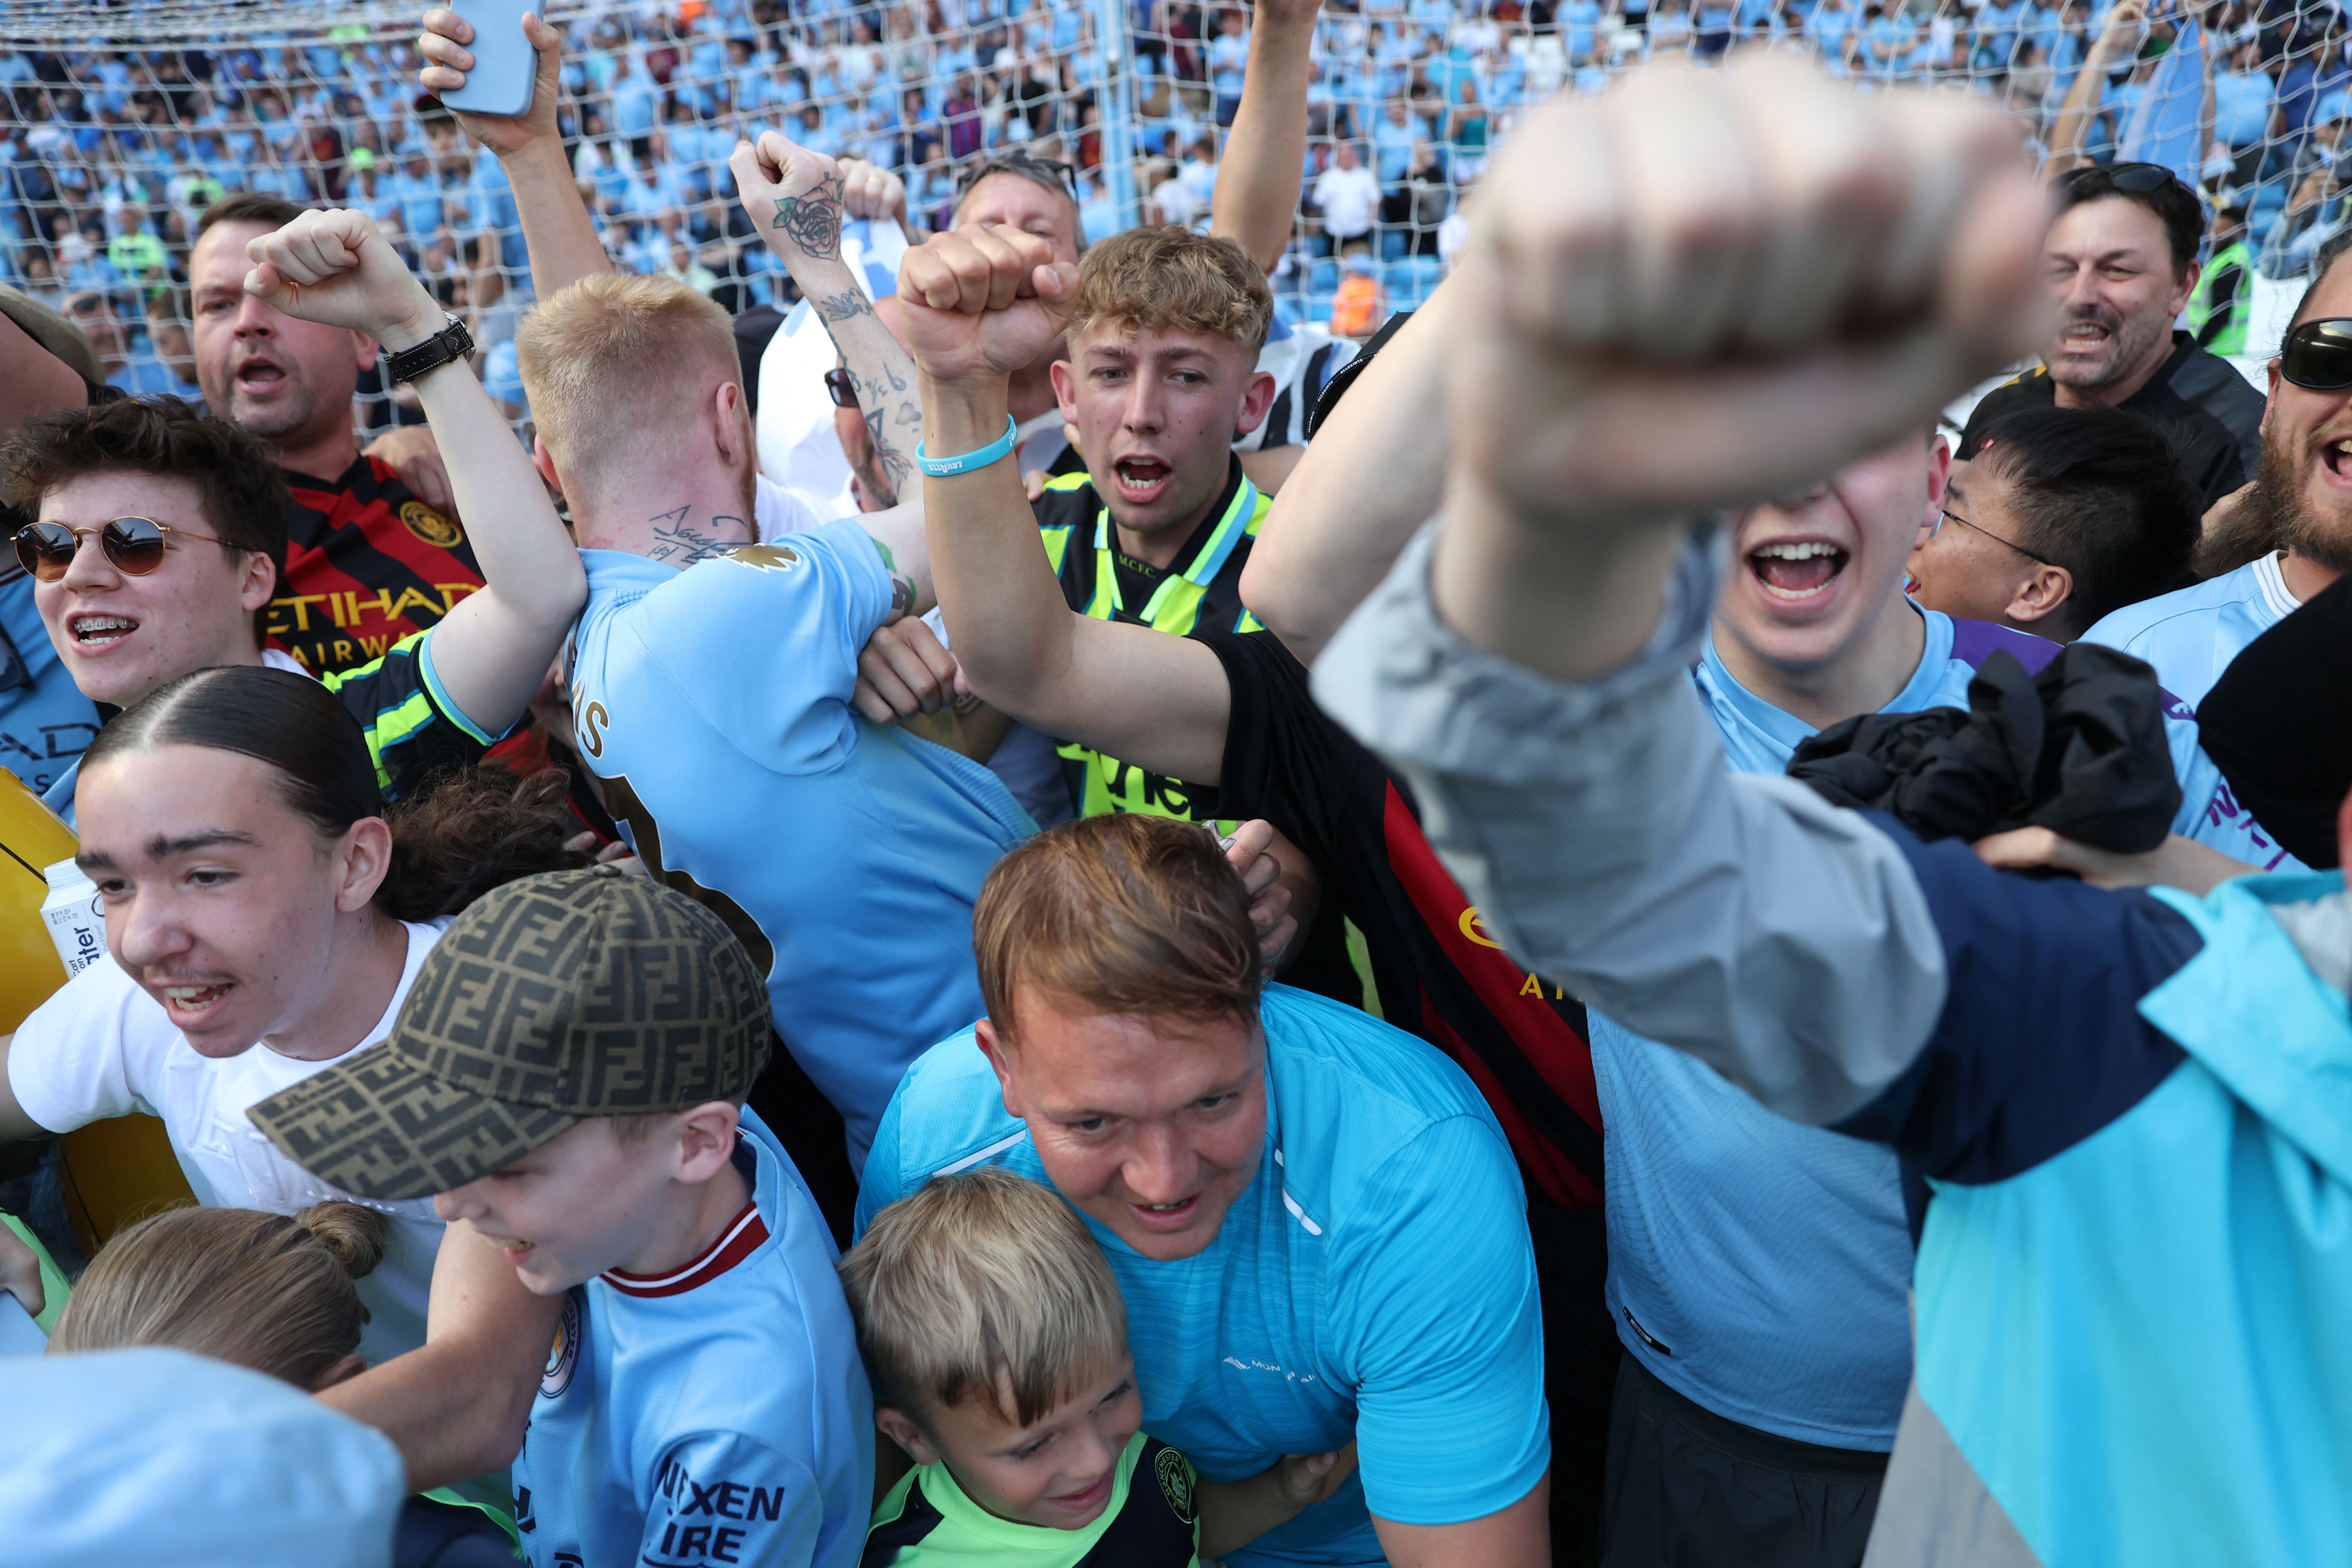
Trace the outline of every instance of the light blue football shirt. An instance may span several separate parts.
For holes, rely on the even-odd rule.
[[[1328,1451],[1356,1437],[1361,1468],[1341,1492],[1223,1561],[1236,1564],[1381,1563],[1370,1516],[1431,1525],[1479,1519],[1524,1497],[1549,1462],[1538,1300],[1520,1179],[1501,1130],[1467,1076],[1427,1045],[1349,1006],[1276,984],[1263,1000],[1269,1118],[1258,1169],[1210,1247],[1189,1259],[1150,1261],[1088,1218],[1126,1297],[1146,1432],[1184,1452],[1206,1479],[1227,1483],[1259,1473],[1283,1454]],[[858,1226],[934,1175],[994,1163],[1043,1184],[1047,1178],[1024,1123],[1006,1113],[993,1071],[967,1031],[937,1046],[912,1067],[882,1122],[859,1194]]]
[[[2159,682],[2193,710],[2238,654],[2256,637],[2299,607],[2299,602],[2283,581],[2280,555],[2272,552],[2217,578],[2118,609],[2092,626],[2081,640],[2115,647],[2147,661],[2156,668]]]
[[[850,706],[859,650],[890,611],[890,582],[876,546],[853,520],[840,520],[680,570],[629,553],[583,550],[591,595],[570,647],[570,684],[580,755],[605,783],[607,803],[639,855],[669,882],[717,907],[767,974],[775,1024],[793,1056],[845,1118],[855,1169],[905,1068],[927,1047],[982,1015],[971,941],[971,910],[989,866],[1033,830],[1029,819],[990,770],[932,743],[868,723]]]
[[[748,1568],[852,1568],[861,1552],[872,1501],[873,1410],[829,1232],[789,1158],[759,1117],[745,1110],[736,1161],[751,1184],[753,1199],[702,1256],[660,1278],[607,1272],[569,1294],[513,1474],[520,1540],[535,1568],[641,1563],[674,1568],[740,1563]]]
[[[64,776],[96,737],[100,721],[95,704],[81,693],[57,654],[34,601],[34,580],[11,562],[0,583],[0,763],[36,794],[45,794]]]
[[[1906,1304],[1914,1257],[1892,1150],[1776,1117],[1696,1058],[1643,1038],[1596,1012],[1588,1019],[1603,1121],[1610,1269],[1606,1296],[1622,1342],[1650,1372],[1691,1399],[1741,1424],[1798,1440],[1852,1449],[1890,1449],[1910,1373],[1912,1339]],[[2059,650],[2043,638],[1910,606],[1924,617],[1925,648],[1912,679],[1881,712],[1968,705],[1967,688],[1979,663],[2000,647],[2036,670]],[[1723,666],[1711,638],[1693,677],[1736,772],[1780,773],[1814,728],[1747,690]],[[2237,806],[2198,743],[2194,718],[2178,702],[2167,703],[2168,733],[2185,798],[2174,829],[2250,862],[2294,865]]]

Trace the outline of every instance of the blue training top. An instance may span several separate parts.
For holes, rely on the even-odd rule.
[[[1538,1300],[1522,1187],[1504,1134],[1467,1076],[1427,1045],[1356,1009],[1276,984],[1262,1001],[1269,1104],[1265,1145],[1255,1177],[1202,1253],[1172,1262],[1146,1259],[1087,1217],[1125,1293],[1147,1432],[1184,1452],[1206,1479],[1227,1483],[1259,1473],[1283,1454],[1329,1451],[1356,1437],[1361,1468],[1339,1494],[1223,1560],[1235,1564],[1381,1563],[1370,1515],[1412,1524],[1462,1523],[1523,1498],[1550,1461]],[[1045,1170],[1023,1122],[1005,1112],[998,1081],[969,1030],[927,1052],[908,1073],[877,1134],[858,1202],[858,1226],[932,1176],[992,1163],[1044,1183]]]
[[[1891,1448],[1912,1368],[1912,1331],[1906,1303],[1915,1260],[1893,1152],[1776,1116],[1698,1059],[1643,1038],[1596,1012],[1589,1019],[1604,1123],[1610,1251],[1608,1303],[1626,1348],[1660,1379],[1702,1405],[1745,1425],[1792,1439],[1853,1449]],[[2036,670],[2058,652],[2058,645],[2001,627],[1923,610],[1927,643],[1914,677],[1882,712],[1965,705],[1976,668],[1998,647]],[[2174,829],[2254,864],[2294,866],[2231,800],[2185,707],[2168,701],[2166,721],[2185,798]],[[1722,664],[1711,639],[1694,678],[1736,772],[1779,773],[1813,728],[1745,689]]]
[[[34,580],[12,563],[0,580],[0,763],[37,795],[47,792],[95,739],[101,722],[95,704],[81,693],[53,647],[34,600]]]
[[[941,747],[866,721],[850,706],[859,651],[890,612],[891,584],[877,546],[850,519],[678,569],[629,553],[583,550],[591,595],[570,647],[572,698],[580,756],[605,783],[606,801],[638,854],[662,879],[714,905],[742,940],[768,981],[775,1026],[796,1058],[845,1119],[855,1169],[905,1068],[926,1047],[982,1015],[971,941],[971,910],[987,869],[1034,826],[991,771]]]
[[[521,1541],[535,1568],[586,1563],[759,1564],[763,1568],[851,1568],[861,1553],[871,1502],[874,1436],[871,1402],[829,1232],[782,1147],[756,1115],[744,1110],[736,1163],[750,1178],[752,1200],[704,1254],[659,1279],[611,1271],[569,1295],[513,1474]]]

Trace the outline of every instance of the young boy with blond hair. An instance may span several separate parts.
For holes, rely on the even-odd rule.
[[[857,1560],[872,1490],[870,1404],[827,1228],[782,1144],[742,1100],[771,1051],[765,978],[716,913],[683,894],[608,866],[528,878],[499,888],[460,913],[423,963],[391,1037],[255,1106],[248,1113],[283,1152],[329,1183],[370,1199],[434,1198],[453,1247],[483,1237],[504,1250],[526,1289],[566,1301],[513,1476],[521,1542],[536,1568],[643,1562],[677,1567],[847,1568]]]
[[[1079,1217],[1051,1191],[1002,1168],[985,1167],[940,1177],[878,1214],[841,1267],[861,1350],[877,1393],[876,1425],[918,1462],[877,1507],[861,1568],[926,1568],[949,1563],[1033,1568],[1183,1568],[1242,1545],[1333,1492],[1354,1467],[1353,1451],[1287,1457],[1254,1478],[1226,1486],[1201,1481],[1184,1455],[1144,1434],[1124,1300],[1107,1261]]]

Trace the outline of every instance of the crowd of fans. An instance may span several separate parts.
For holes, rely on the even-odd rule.
[[[2263,162],[2128,158],[2149,117],[2083,84],[2161,89],[2169,61],[2307,62],[2299,16],[1810,8],[1158,6],[1136,17],[1120,139],[1087,10],[768,10],[517,20],[539,75],[519,116],[457,109],[492,25],[436,9],[415,36],[144,54],[19,54],[13,222],[22,287],[0,290],[0,845],[21,877],[0,901],[0,1381],[32,1395],[0,1437],[0,1531],[9,1562],[352,1565],[1425,1564],[1436,1568],[2352,1563],[2352,748],[2340,743],[2352,538],[2352,247],[2293,203],[2310,268],[2262,394],[2241,371]],[[1110,139],[1160,167],[1132,221],[1104,220]],[[1764,36],[1808,39],[1706,69],[1601,73]],[[2276,93],[2264,150],[2334,125]],[[1880,89],[1959,71],[2006,102]],[[118,311],[137,310],[168,381],[143,382]]]
[[[1302,223],[1272,279],[1285,321],[1340,321],[1358,337],[1426,297],[1463,237],[1455,209],[1527,106],[1564,90],[1588,94],[1644,63],[1767,40],[1813,53],[1834,71],[1874,81],[1958,81],[2004,102],[2060,156],[2111,157],[2151,93],[2180,100],[2202,138],[2173,163],[2235,216],[2241,238],[2276,272],[2298,272],[2342,220],[2336,149],[2352,79],[2335,8],[2239,0],[2141,26],[2144,1],[1856,5],[1853,0],[1364,0],[1324,7],[1310,34]],[[987,151],[1013,146],[1070,164],[1086,234],[1097,239],[1135,223],[1204,221],[1252,47],[1249,13],[1241,6],[1127,0],[1128,37],[1097,37],[1097,6],[1013,0],[787,8],[780,0],[695,0],[679,7],[610,5],[556,20],[566,48],[561,121],[569,162],[619,267],[686,279],[737,312],[791,290],[733,205],[725,156],[737,139],[773,128],[802,144],[898,173],[917,226],[934,227],[952,207],[956,172]],[[100,345],[110,382],[138,392],[188,391],[186,257],[197,216],[222,195],[246,191],[366,210],[486,345],[505,341],[530,286],[514,197],[496,159],[480,156],[415,87],[419,58],[402,27],[352,25],[322,32],[149,48],[122,38],[0,49],[9,176],[0,198],[0,279],[68,309]],[[1129,167],[1114,179],[1103,124],[1113,58],[1125,50]],[[2187,35],[2204,70],[2166,73],[2166,55]]]

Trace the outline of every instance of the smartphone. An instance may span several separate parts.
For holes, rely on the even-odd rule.
[[[533,103],[538,57],[521,26],[521,16],[540,11],[541,0],[467,0],[452,9],[472,26],[475,37],[468,47],[476,61],[463,89],[440,95],[442,102],[452,110],[515,118],[529,112]]]

